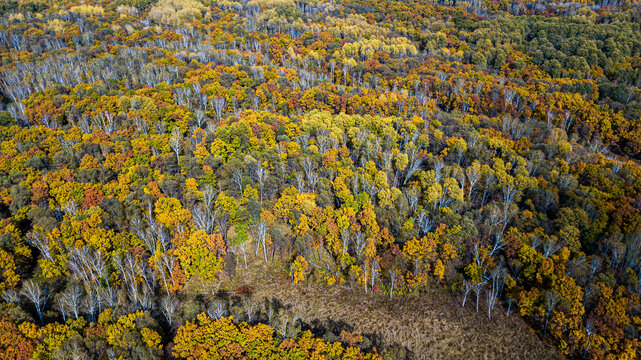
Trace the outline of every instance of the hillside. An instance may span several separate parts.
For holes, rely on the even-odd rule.
[[[386,358],[506,358],[635,359],[639,354],[641,322],[641,11],[637,0],[558,2],[533,1],[303,0],[0,0],[0,330],[0,358],[35,359]]]

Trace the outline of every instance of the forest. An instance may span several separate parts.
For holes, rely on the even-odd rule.
[[[641,359],[641,4],[636,0],[366,0],[0,0],[0,359],[474,359]],[[438,336],[437,344],[419,334]]]

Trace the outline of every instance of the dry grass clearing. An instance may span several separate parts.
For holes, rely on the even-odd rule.
[[[236,280],[255,287],[254,300],[261,301],[276,299],[307,324],[336,328],[336,324],[342,324],[351,330],[364,334],[379,346],[379,351],[388,347],[405,349],[405,357],[412,359],[552,359],[561,358],[555,350],[543,343],[524,321],[515,314],[507,318],[501,310],[495,308],[495,316],[490,321],[483,312],[475,313],[473,299],[469,299],[466,309],[461,307],[459,300],[441,290],[437,290],[417,296],[389,299],[384,296],[359,293],[334,286],[324,286],[319,284],[295,285],[274,268],[252,260],[249,269],[237,267]]]

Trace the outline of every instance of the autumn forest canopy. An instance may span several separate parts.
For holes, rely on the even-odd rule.
[[[641,359],[641,8],[638,0],[435,0],[87,0],[0,0],[0,359],[344,359],[501,358]],[[322,294],[326,297],[314,318],[296,306]],[[448,348],[426,341],[420,330],[457,343]],[[418,309],[425,304],[442,310],[439,316]],[[420,325],[427,319],[460,327]],[[464,333],[487,334],[462,343]],[[404,315],[398,324],[380,320]],[[352,298],[366,310],[348,305]]]

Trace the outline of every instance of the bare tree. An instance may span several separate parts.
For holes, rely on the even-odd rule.
[[[213,302],[210,305],[207,310],[207,313],[210,318],[215,319],[219,319],[227,315],[227,309],[226,304],[223,300],[219,299],[218,299]]]
[[[430,217],[428,212],[424,210],[419,210],[417,217],[416,215],[419,233],[422,235],[426,235],[435,225],[435,220]]]
[[[371,288],[372,292],[374,291],[374,287],[375,281],[380,275],[379,273],[380,267],[378,263],[377,259],[373,259],[371,263],[371,274],[370,272]]]
[[[102,278],[104,278],[108,287],[110,286],[107,274],[107,266],[101,250],[94,251],[87,247],[77,248],[73,247],[69,253],[68,265],[73,277],[83,282],[88,287],[98,287]]]
[[[154,293],[147,287],[143,286],[142,288],[141,295],[138,302],[139,306],[143,311],[146,310],[151,310],[154,306]]]
[[[113,287],[108,288],[102,288],[98,289],[98,297],[100,306],[104,308],[109,308],[114,309],[120,306],[119,291]]]
[[[403,192],[408,202],[408,205],[412,214],[416,211],[418,202],[419,200],[420,194],[419,190],[413,187],[409,187],[403,190]]]
[[[232,180],[234,184],[238,187],[238,192],[239,196],[242,196],[243,192],[243,174],[241,170],[237,169],[233,171],[232,176]]]
[[[253,300],[251,296],[245,296],[243,300],[243,302],[245,310],[247,317],[247,321],[250,325],[253,322],[254,318],[254,304]]]
[[[585,351],[583,357],[584,358],[586,357],[589,349],[591,345],[591,336],[592,336],[594,332],[594,328],[592,320],[588,320],[585,327],[586,329],[586,346]]]
[[[117,269],[119,271],[125,285],[127,293],[133,304],[138,304],[140,296],[140,291],[138,286],[136,282],[137,269],[136,261],[131,253],[127,253],[124,255],[116,254],[113,259]]]
[[[206,209],[211,210],[217,196],[217,192],[216,191],[211,185],[207,184],[203,186],[202,194],[203,204],[205,205]]]
[[[545,332],[546,334],[549,317],[551,313],[554,309],[557,303],[561,300],[561,296],[556,292],[552,290],[548,290],[544,295],[545,304],[546,308],[546,318],[544,330],[544,334]]]
[[[205,123],[206,118],[205,115],[205,111],[202,109],[198,109],[194,111],[194,115],[198,128],[202,128],[202,127]]]
[[[346,229],[341,229],[340,235],[342,242],[342,253],[344,254],[348,253],[349,247],[351,243],[351,235],[349,229],[345,228]]]
[[[176,155],[177,159],[179,159],[181,150],[182,148],[182,135],[179,128],[175,126],[172,130],[172,133],[169,141],[169,145]]]
[[[304,176],[303,172],[299,171],[295,173],[296,185],[297,190],[302,193],[304,192]]]
[[[95,321],[96,315],[98,313],[101,311],[101,306],[98,295],[98,291],[90,289],[86,289],[87,294],[83,299],[82,305],[86,314],[90,317],[91,321]]]
[[[397,276],[397,272],[396,268],[392,268],[389,275],[390,277],[390,290],[389,295],[390,299],[392,299],[395,282],[396,276]]]
[[[60,298],[65,309],[73,318],[77,318],[80,316],[80,312],[83,298],[83,292],[81,286],[76,284],[69,287],[64,292],[60,294]]]
[[[476,189],[476,186],[481,177],[481,172],[479,163],[475,163],[470,166],[466,168],[465,172],[469,183],[468,193],[468,197],[471,202],[473,193]]]
[[[590,276],[588,282],[589,282],[596,273],[601,270],[602,266],[602,258],[598,256],[592,256],[589,264],[590,266]]]
[[[491,286],[486,294],[486,298],[488,310],[488,318],[491,318],[491,314],[496,302],[502,291],[506,277],[506,273],[505,269],[501,267],[497,267],[491,274],[490,278],[491,282]]]
[[[501,189],[502,199],[504,203],[509,203],[516,200],[516,198],[518,194],[518,189],[514,185],[510,183],[501,187]]]
[[[281,308],[278,314],[276,323],[274,328],[279,335],[284,339],[288,337],[292,337],[296,335],[296,331],[294,331],[295,325],[299,318],[299,317],[295,316],[291,313]]]
[[[247,249],[247,245],[246,241],[243,241],[238,244],[239,249],[241,250],[243,255],[244,266],[247,270],[247,258],[246,253]]]
[[[487,282],[487,280],[483,280],[485,281],[478,283],[473,286],[473,289],[472,289],[476,297],[476,312],[478,312],[478,308],[480,296],[482,293],[485,286]]]
[[[260,201],[262,205],[263,199],[264,188],[265,182],[269,174],[265,168],[261,165],[259,165],[255,168],[254,172],[256,181],[258,182],[260,194]]]
[[[409,162],[406,169],[406,173],[403,181],[403,185],[407,183],[414,173],[420,169],[422,164],[422,160],[420,156],[419,150],[415,147],[409,150],[407,154],[408,156]]]
[[[471,280],[469,280],[465,279],[463,283],[464,298],[463,299],[462,303],[462,307],[464,307],[469,293],[473,288],[474,287],[472,284]]]
[[[506,300],[508,304],[508,307],[506,317],[509,317],[512,305],[515,303],[515,299],[514,298],[510,296],[506,296]]]
[[[508,104],[512,104],[514,100],[518,95],[518,93],[514,89],[507,87],[505,88],[504,89],[504,111],[507,112],[507,110]]]
[[[48,260],[54,262],[54,260],[50,249],[49,242],[46,235],[43,231],[35,230],[28,233],[26,237],[27,242],[38,249],[43,257]]]
[[[63,322],[64,320],[66,323],[68,313],[67,310],[67,309],[64,303],[64,299],[60,296],[56,299],[54,307],[59,311],[63,318]]]
[[[377,194],[380,190],[381,189],[378,189],[375,182],[366,178],[362,178],[361,180],[363,188],[368,194],[372,200],[373,199],[374,199]]]
[[[213,106],[217,116],[218,121],[222,120],[222,116],[227,105],[227,103],[226,98],[222,97],[216,97],[211,100],[212,102],[212,106]]]
[[[10,303],[12,303],[18,305],[20,304],[20,298],[18,293],[13,289],[6,289],[2,294],[2,298],[5,302]]]
[[[150,129],[150,125],[147,119],[144,118],[140,116],[137,115],[132,118],[132,121],[137,131],[141,133],[146,135],[149,133]]]
[[[65,342],[64,344],[53,351],[51,357],[54,360],[89,360],[90,358],[86,352],[82,345],[82,340],[80,336],[76,335]]]
[[[111,136],[115,130],[116,125],[116,121],[115,116],[111,112],[105,111],[101,111],[91,118],[92,126],[95,131],[100,130],[104,131],[106,134]]]
[[[543,253],[546,258],[552,255],[558,251],[562,248],[562,244],[559,242],[557,237],[555,236],[548,236],[543,242]]]
[[[483,181],[483,194],[481,204],[481,206],[484,206],[486,202],[488,196],[494,185],[496,177],[495,176],[492,172],[488,172],[484,174]]]
[[[295,329],[295,325],[299,318],[295,316],[289,312],[282,309],[281,310],[278,315],[278,320],[275,327],[276,332],[284,339],[288,337],[296,336],[295,331],[293,331],[293,326]]]
[[[41,323],[43,323],[42,313],[45,307],[50,295],[50,293],[46,286],[42,286],[41,284],[31,279],[24,282],[23,287],[21,291],[22,295],[24,296],[33,304]]]
[[[301,160],[301,165],[305,173],[308,185],[311,191],[315,194],[315,189],[319,178],[316,170],[316,166],[314,162],[311,158],[307,157]]]
[[[634,235],[629,236],[626,242],[626,253],[624,261],[624,268],[637,269],[641,260],[641,233],[637,233]]]
[[[178,299],[172,295],[167,295],[162,298],[160,305],[161,311],[171,328],[175,327],[174,315],[178,309],[179,303]]]
[[[359,258],[361,257],[365,248],[367,244],[366,238],[365,234],[360,231],[353,231],[353,240],[356,253]]]
[[[619,241],[612,241],[611,248],[610,247],[611,255],[611,265],[613,270],[618,270],[619,266],[623,261],[624,256],[626,252],[626,245]]]
[[[268,231],[267,225],[264,220],[260,220],[256,227],[255,232],[257,236],[257,242],[256,246],[255,255],[257,255],[261,245],[263,247],[264,257],[266,263],[268,261],[267,254],[267,247],[266,243]]]
[[[214,218],[210,210],[208,210],[206,206],[202,204],[198,204],[192,211],[192,216],[195,224],[198,229],[203,230],[209,234],[213,233],[214,227]]]

